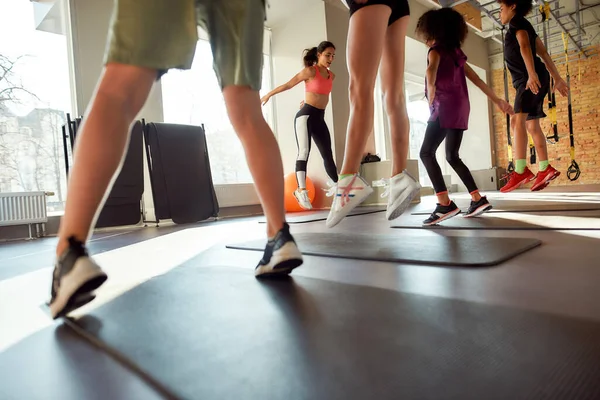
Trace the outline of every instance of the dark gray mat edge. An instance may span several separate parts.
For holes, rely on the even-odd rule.
[[[492,267],[503,263],[541,245],[542,241],[535,239],[530,239],[532,243],[512,253],[489,262],[469,263],[471,264],[461,263],[457,263],[438,261],[433,261],[429,262],[412,259],[400,259],[395,260],[379,259],[374,257],[346,256],[338,254],[304,250],[300,248],[303,255],[333,258],[385,262],[413,264],[434,266],[469,267]],[[236,244],[229,244],[224,247],[237,250],[257,251],[264,252],[264,245],[261,247],[249,246],[242,243]],[[494,238],[497,239],[504,239],[502,238]]]
[[[596,231],[600,230],[600,227],[596,228],[582,227],[584,228],[564,227],[554,227],[538,226],[514,227],[504,226],[506,227],[498,226],[453,226],[441,225],[427,226],[405,225],[400,224],[391,226],[391,228],[398,229],[406,229],[445,230],[487,230],[491,231],[496,230],[529,231],[535,231],[539,230],[544,231]]]
[[[321,210],[314,210],[315,215],[313,216],[308,215],[296,216],[292,214],[286,214],[287,224],[297,224],[315,222],[321,221],[325,221],[329,212],[328,208]],[[374,209],[364,210],[356,209],[351,212],[347,217],[362,215],[366,215],[386,211],[385,205],[380,209]],[[262,224],[267,223],[264,215],[258,222]]]
[[[528,213],[565,212],[595,211],[600,211],[600,206],[598,207],[592,207],[580,208],[576,209],[574,208],[562,209],[558,208],[554,209],[540,209],[526,208],[511,210],[504,209],[498,208],[494,208],[491,210],[487,211],[487,213]],[[411,212],[411,215],[430,215],[433,210],[428,211],[415,211]]]

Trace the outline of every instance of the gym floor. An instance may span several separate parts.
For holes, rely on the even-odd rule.
[[[525,230],[488,229],[484,230],[392,229],[383,212],[349,217],[333,229],[327,230],[323,221],[290,225],[293,233],[349,232],[390,235],[401,241],[405,237],[464,236],[510,237],[536,238],[542,241],[542,245],[494,267],[480,268],[446,267],[306,256],[304,265],[291,275],[302,283],[307,278],[356,287],[384,289],[405,295],[419,295],[442,301],[453,300],[492,307],[480,322],[493,321],[496,308],[586,322],[589,332],[600,329],[600,266],[597,247],[600,239],[600,185],[563,188],[556,187],[534,194],[528,191],[518,191],[505,195],[491,192],[489,198],[532,204],[554,204],[561,198],[571,198],[573,203],[597,204],[598,210],[553,212],[545,214],[527,213],[510,213],[502,217],[518,225],[520,218],[525,218],[530,226]],[[0,398],[62,398],[145,398],[178,398],[187,396],[164,387],[169,384],[134,362],[126,360],[99,345],[95,346],[62,321],[51,321],[41,306],[48,298],[55,238],[45,238],[37,241],[0,243],[0,371]],[[109,280],[98,293],[96,300],[76,313],[74,318],[91,313],[152,278],[170,273],[180,265],[193,263],[194,267],[233,268],[253,279],[253,269],[261,254],[257,252],[226,249],[225,244],[264,237],[264,225],[258,223],[258,217],[249,217],[185,226],[177,226],[121,228],[95,233],[90,250],[109,275]],[[554,378],[547,381],[555,387],[554,395],[562,391],[573,394],[575,383],[565,380],[558,382]],[[600,349],[598,344],[594,357],[596,369],[585,371],[591,381],[600,382]],[[435,198],[425,197],[412,210],[433,209]],[[327,398],[360,398],[358,392],[341,390]],[[438,398],[470,398],[465,392],[437,393]],[[505,388],[511,388],[511,377],[499,375],[497,380]],[[569,224],[569,230],[545,230],[558,222]],[[397,390],[377,398],[405,398]],[[368,373],[357,364],[350,373],[357,376]],[[412,388],[414,396],[421,398],[437,398]],[[215,391],[204,392],[203,398],[220,398]],[[75,372],[79,383],[64,386]],[[140,308],[139,318],[144,319],[144,308],[153,309],[152,303]],[[304,393],[289,396],[293,398],[307,398]],[[245,383],[252,375],[237,378]],[[367,348],[372,343],[353,343]],[[541,392],[531,398],[554,398],[542,396]],[[520,397],[524,393],[514,392],[512,398]],[[481,218],[498,218],[490,213]],[[414,218],[409,211],[402,218]],[[85,374],[96,374],[96,380]],[[588,398],[579,392],[577,398]],[[164,337],[165,342],[177,339]],[[372,326],[373,330],[388,328]],[[28,357],[36,358],[35,365]],[[567,192],[579,194],[569,197]],[[451,322],[460,325],[461,320]]]

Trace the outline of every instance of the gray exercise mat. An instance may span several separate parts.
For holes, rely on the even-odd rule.
[[[564,212],[587,211],[598,211],[600,215],[600,203],[561,202],[544,202],[524,201],[496,200],[490,199],[490,203],[494,206],[488,213],[495,213],[518,212],[522,213],[541,212]],[[411,209],[411,215],[430,215],[435,208],[435,203],[422,203]],[[470,204],[470,200],[460,199],[454,202],[463,212],[467,210]]]
[[[85,337],[100,341],[108,352],[121,354],[181,399],[290,399],[461,399],[597,399],[600,395],[600,322],[577,319],[517,309],[299,277],[282,280],[256,280],[249,270],[229,267],[197,268],[188,265],[141,284],[75,322],[85,331]]]
[[[541,245],[541,241],[529,238],[469,237],[422,236],[418,237],[401,237],[390,235],[374,235],[343,233],[300,233],[293,235],[303,255],[310,255],[361,260],[384,261],[401,263],[473,267],[494,266]],[[227,248],[245,250],[264,251],[265,245],[265,240],[254,240],[246,242],[226,245]]]
[[[291,213],[286,213],[286,219],[289,224],[295,224],[320,221],[325,221],[329,214],[329,210],[314,210],[316,211],[311,211]],[[386,210],[386,206],[366,206],[362,207],[358,207],[351,211],[347,216],[363,215],[381,212]],[[259,221],[259,223],[266,223],[266,220],[263,216]]]
[[[562,215],[545,215],[541,213],[538,215],[511,213],[491,215],[487,214],[474,218],[466,218],[461,214],[433,226],[423,226],[422,222],[425,218],[421,216],[409,215],[392,222],[392,228],[407,229],[427,229],[482,230],[600,230],[600,213],[594,212],[578,212],[572,216],[574,217]]]

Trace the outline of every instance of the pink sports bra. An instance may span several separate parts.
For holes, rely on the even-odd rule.
[[[324,78],[321,74],[319,70],[317,65],[315,65],[316,74],[314,78],[306,82],[305,87],[305,91],[323,95],[328,95],[331,93],[332,89],[333,80],[330,72],[328,70],[328,78]]]

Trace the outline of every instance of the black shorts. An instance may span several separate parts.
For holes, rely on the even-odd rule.
[[[408,0],[370,0],[364,4],[359,4],[352,0],[345,0],[350,10],[350,17],[358,10],[364,7],[377,4],[389,6],[392,10],[392,12],[388,21],[388,26],[392,25],[395,22],[401,18],[410,15],[410,10]]]
[[[530,90],[526,89],[526,82],[516,88],[516,95],[514,105],[514,109],[515,113],[527,113],[528,115],[527,120],[533,120],[547,117],[543,110],[543,109],[549,89],[550,83],[550,79],[549,74],[539,74],[538,77],[540,81],[541,85],[540,89],[537,94],[533,94]]]

